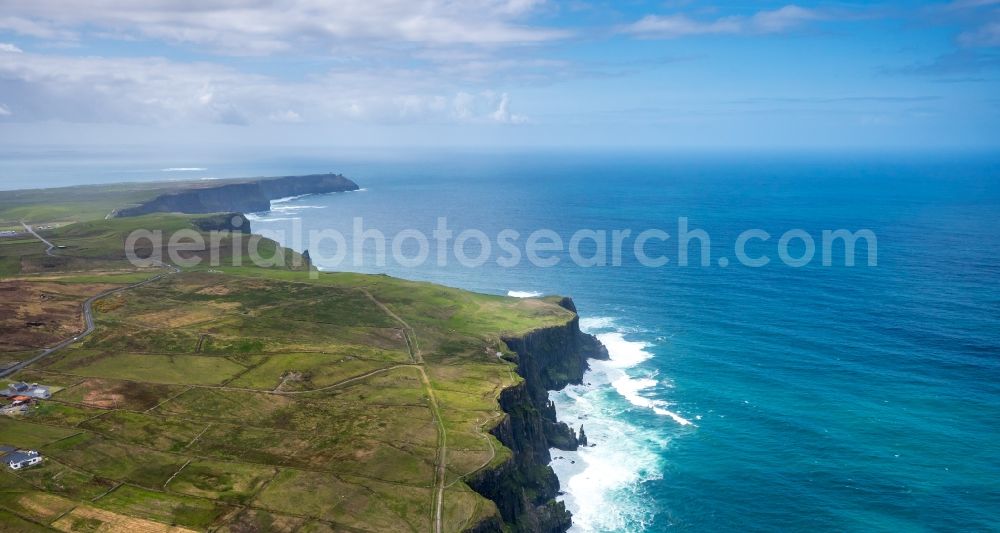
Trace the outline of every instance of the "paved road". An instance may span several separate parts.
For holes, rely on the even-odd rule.
[[[169,265],[170,271],[160,274],[138,283],[105,291],[89,298],[83,303],[83,312],[86,328],[83,332],[70,338],[64,340],[54,346],[44,349],[34,356],[0,372],[0,378],[10,375],[67,346],[84,338],[92,333],[95,329],[92,311],[92,306],[94,302],[106,296],[145,285],[156,281],[166,276],[181,271],[175,267]]]
[[[92,306],[94,302],[106,296],[145,285],[156,281],[168,275],[180,272],[180,269],[174,266],[160,263],[160,266],[170,269],[169,271],[157,275],[141,282],[130,285],[109,290],[93,296],[85,300],[83,306],[83,314],[86,326],[84,331],[49,348],[44,349],[34,356],[0,372],[0,378],[10,375],[67,346],[84,338],[92,333],[95,329],[92,311]],[[55,247],[52,243],[41,237],[29,226],[23,223],[21,224],[34,236],[49,246],[47,253],[51,255],[55,255],[52,251]]]

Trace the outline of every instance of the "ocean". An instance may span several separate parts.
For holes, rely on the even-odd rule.
[[[664,230],[671,238],[649,240],[644,251],[671,259],[661,267],[642,264],[628,241],[619,264],[580,266],[566,250],[541,254],[559,263],[544,268],[524,259],[503,267],[495,241],[483,265],[464,266],[451,256],[441,265],[433,247],[422,265],[403,264],[389,253],[384,265],[377,264],[378,246],[366,241],[358,256],[336,262],[330,240],[309,250],[320,268],[385,273],[496,294],[573,296],[584,328],[605,342],[612,359],[594,362],[583,383],[551,394],[562,420],[584,428],[592,445],[576,452],[552,451],[565,502],[574,515],[574,531],[871,531],[1000,530],[1000,156],[977,154],[677,154],[540,152],[365,155],[315,152],[278,157],[174,156],[117,158],[111,153],[73,164],[62,155],[13,157],[0,164],[0,186],[9,189],[30,181],[33,186],[111,181],[342,172],[359,183],[362,191],[287,199],[251,216],[253,228],[293,244],[290,232],[332,229],[350,237],[357,221],[388,236],[432,234],[443,216],[455,234],[477,229],[491,240],[505,230],[517,231],[522,245],[532,232],[549,229],[568,243],[578,231]],[[823,230],[868,230],[877,240],[875,265],[869,264],[868,241],[858,246],[854,266],[846,266],[843,249],[832,247],[830,266],[821,263]],[[681,266],[679,219],[710,237],[708,266],[701,265],[701,239],[689,243],[690,263]],[[734,244],[746,230],[761,230],[771,237],[747,242],[747,256],[771,260],[756,268],[736,259]],[[789,261],[810,255],[805,236],[815,244],[811,262],[792,267],[782,254],[779,238],[790,230]],[[403,260],[421,255],[413,238],[399,240]],[[583,239],[578,256],[601,256],[597,240]],[[462,250],[475,257],[485,249],[473,236]]]

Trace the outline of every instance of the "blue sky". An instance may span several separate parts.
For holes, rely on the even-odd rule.
[[[467,0],[285,0],[277,2],[221,0],[36,0],[6,3],[0,13],[0,141],[6,145],[167,144],[231,145],[498,146],[716,148],[997,148],[1000,140],[1000,0],[957,0],[949,2],[778,2]]]

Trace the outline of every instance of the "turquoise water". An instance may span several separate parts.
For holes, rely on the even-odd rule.
[[[583,384],[552,394],[563,420],[584,427],[594,446],[575,453],[554,451],[556,467],[578,531],[745,530],[907,531],[1000,529],[1000,216],[1000,159],[986,156],[876,155],[754,156],[536,153],[437,157],[410,156],[378,161],[318,155],[227,164],[166,158],[143,168],[204,167],[210,170],[184,172],[195,176],[343,171],[366,188],[360,192],[288,200],[252,217],[255,231],[332,228],[350,235],[354,217],[390,236],[410,227],[429,235],[442,216],[456,232],[474,227],[491,236],[508,227],[525,234],[548,227],[566,238],[579,229],[663,229],[675,234],[678,216],[711,235],[711,266],[676,266],[676,242],[657,248],[674,259],[661,269],[643,266],[626,254],[621,266],[582,268],[565,257],[551,269],[525,263],[505,269],[491,260],[476,268],[435,265],[434,256],[423,266],[374,265],[374,246],[366,246],[363,265],[338,264],[337,269],[382,272],[493,293],[555,293],[573,295],[587,328],[608,344],[613,360],[596,363]],[[833,267],[815,261],[796,269],[777,261],[777,237],[795,227],[819,239],[823,229],[870,229],[877,237],[877,266],[867,267],[863,249],[855,267],[843,267],[843,254],[835,251]],[[765,267],[749,268],[735,261],[732,244],[741,231],[764,229],[774,237],[748,249],[775,258]],[[154,171],[125,169],[138,179],[163,178]],[[2,168],[8,186],[23,166]],[[72,180],[53,167],[51,181]]]

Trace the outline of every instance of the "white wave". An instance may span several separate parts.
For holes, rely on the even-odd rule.
[[[564,488],[573,495],[574,501],[570,509],[573,514],[574,531],[627,531],[648,520],[652,513],[647,500],[638,493],[641,483],[663,477],[656,465],[659,460],[654,450],[646,446],[642,439],[627,440],[610,438],[601,442],[595,449],[585,448],[573,455],[582,467],[569,476]],[[592,432],[600,439],[608,431],[636,431],[626,424],[608,424],[607,430],[591,424]]]
[[[692,425],[694,424],[691,421],[684,418],[680,415],[676,413],[660,407],[653,407],[653,411],[660,415],[664,416],[668,416],[674,420],[677,423],[683,426]]]
[[[328,206],[297,205],[283,205],[275,206],[271,205],[270,211],[285,212],[302,210],[303,209],[324,209],[328,207]]]
[[[655,401],[640,395],[640,391],[656,386],[656,381],[648,378],[631,378],[625,375],[611,382],[616,391],[632,404],[639,407],[652,408],[656,406]]]
[[[595,317],[580,320],[584,330],[598,330],[597,337],[609,349],[609,361],[592,360],[581,385],[571,385],[560,391],[550,393],[550,398],[556,403],[559,419],[576,428],[582,424],[593,447],[585,447],[573,453],[552,449],[554,468],[565,492],[559,497],[573,514],[572,532],[645,531],[655,514],[648,495],[644,493],[644,482],[662,478],[662,451],[669,443],[670,437],[659,424],[654,427],[641,425],[622,415],[627,406],[648,410],[657,415],[669,418],[681,427],[694,427],[691,421],[671,410],[668,402],[648,396],[665,383],[655,373],[638,376],[630,375],[639,371],[637,366],[653,357],[650,343],[625,338],[629,328],[622,327],[612,317]]]
[[[615,319],[611,317],[584,317],[580,319],[580,326],[583,331],[590,333],[596,330],[614,328],[616,325]]]
[[[619,531],[634,531],[651,519],[652,513],[648,498],[643,492],[643,482],[662,478],[662,471],[659,453],[668,441],[654,431],[637,426],[605,407],[606,384],[599,383],[599,371],[588,373],[585,383],[590,381],[592,385],[573,385],[551,395],[556,404],[561,419],[570,423],[575,427],[582,422],[589,439],[596,446],[582,448],[575,452],[551,450],[554,460],[552,464],[565,492],[559,497],[573,514],[573,532]]]
[[[651,358],[652,354],[646,350],[651,344],[641,341],[630,341],[625,338],[623,333],[619,332],[597,333],[597,338],[607,347],[609,354],[611,363],[618,368],[630,368],[638,364]]]
[[[170,167],[161,169],[162,172],[186,172],[207,171],[207,168],[199,167]]]
[[[271,217],[261,216],[260,214],[248,213],[244,215],[246,219],[252,222],[270,222],[285,221],[298,220],[300,217]]]
[[[624,338],[624,334],[617,332],[597,334],[598,339],[607,347],[610,358],[608,362],[594,362],[595,366],[602,363],[610,367],[606,371],[610,377],[612,385],[619,394],[635,406],[649,409],[659,415],[669,417],[682,426],[693,425],[690,421],[678,414],[667,409],[670,405],[662,400],[651,399],[639,393],[658,385],[658,381],[650,378],[635,378],[626,373],[624,369],[631,368],[649,359],[653,355],[646,349],[651,345],[641,341],[630,341]]]
[[[509,290],[506,295],[510,297],[521,298],[534,298],[539,297],[543,295],[543,293],[534,291],[521,291]]]
[[[658,385],[658,381],[647,378],[632,378],[623,372],[621,376],[613,381],[612,385],[619,394],[635,406],[649,409],[660,416],[667,416],[682,426],[693,425],[691,421],[674,412],[667,409],[669,405],[666,401],[648,398],[639,393],[644,390],[649,389]]]
[[[302,194],[304,195],[299,195],[284,197],[276,199],[271,200],[270,202],[272,205],[278,203],[284,203],[311,195],[309,194]]]

